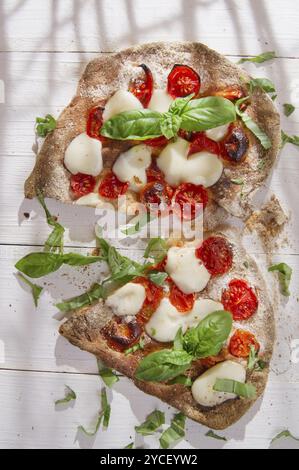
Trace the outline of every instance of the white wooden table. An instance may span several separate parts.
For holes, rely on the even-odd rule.
[[[139,392],[126,378],[121,378],[109,395],[112,405],[111,423],[107,432],[99,431],[95,438],[86,438],[76,432],[77,424],[92,426],[99,408],[99,391],[102,385],[98,376],[94,357],[71,346],[56,333],[59,323],[54,303],[59,299],[85,290],[97,276],[96,266],[91,267],[88,277],[81,271],[62,270],[56,275],[49,276],[38,309],[34,309],[31,296],[15,277],[14,262],[30,250],[42,245],[49,231],[38,204],[23,199],[23,182],[33,166],[34,118],[51,112],[55,116],[66,105],[74,93],[78,78],[87,62],[99,53],[107,53],[132,44],[158,40],[198,40],[237,61],[240,56],[255,55],[266,50],[275,50],[279,58],[263,66],[245,65],[255,76],[269,76],[276,84],[278,92],[277,106],[290,101],[298,107],[291,117],[282,119],[283,127],[288,133],[299,133],[299,48],[298,35],[299,7],[294,0],[157,0],[0,0],[0,78],[5,84],[5,103],[0,105],[0,209],[0,279],[0,448],[25,448],[51,447],[58,448],[121,448],[134,439],[134,426],[144,420],[145,416],[156,407],[166,412],[169,420],[173,411],[156,399]],[[299,437],[299,365],[290,361],[291,340],[299,337],[298,287],[299,271],[299,212],[298,207],[299,153],[297,148],[287,145],[283,151],[266,187],[268,192],[274,191],[291,217],[289,228],[289,243],[279,248],[276,259],[287,262],[294,270],[290,300],[282,302],[277,320],[277,341],[270,378],[265,395],[240,422],[223,432],[229,441],[218,441],[205,437],[207,429],[188,420],[186,439],[176,447],[183,448],[268,448],[272,437],[286,427]],[[59,213],[63,224],[68,228],[67,245],[84,250],[93,245],[93,211],[83,208],[75,210],[50,201],[49,206],[54,213]],[[79,396],[72,406],[55,409],[54,400],[64,395],[64,384],[71,386]],[[248,249],[261,264],[267,259],[258,246],[247,241]],[[157,438],[138,439],[136,444],[157,449]],[[299,447],[299,442],[287,439],[276,442],[273,447]],[[31,212],[31,220],[25,220],[24,212]]]

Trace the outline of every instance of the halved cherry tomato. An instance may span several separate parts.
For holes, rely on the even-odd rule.
[[[150,166],[146,169],[147,182],[149,183],[155,181],[164,181],[164,175],[161,171],[157,165],[155,160],[152,160],[152,162]]]
[[[144,186],[140,192],[140,202],[146,206],[149,211],[161,213],[161,210],[166,209],[171,204],[171,200],[173,195],[173,190],[165,181],[161,180],[157,180],[149,183]]]
[[[187,96],[193,93],[196,95],[198,95],[200,88],[201,81],[199,75],[190,67],[186,65],[175,64],[168,76],[167,92],[174,98]]]
[[[99,106],[90,110],[89,113],[88,117],[87,122],[86,132],[89,137],[95,138],[100,140],[104,140],[105,138],[100,135],[100,130],[103,124],[103,114],[104,108]]]
[[[225,309],[231,312],[233,316],[234,320],[245,320],[249,318],[257,311],[258,305],[258,300],[254,291],[248,284],[245,280],[239,279],[234,279],[230,281],[228,287],[223,292],[221,301]]]
[[[144,64],[142,64],[138,67],[141,67],[145,73],[145,79],[139,78],[133,79],[129,87],[129,91],[135,95],[146,109],[152,97],[153,87],[153,78],[150,68]]]
[[[80,197],[86,195],[90,193],[94,190],[96,184],[96,180],[93,176],[81,173],[77,173],[76,175],[71,175],[70,185],[73,192],[76,197]]]
[[[231,268],[233,259],[233,253],[230,245],[226,239],[220,236],[210,237],[203,241],[202,245],[196,249],[196,256],[203,261],[203,263],[207,270],[213,275],[218,275],[226,273]]]
[[[163,296],[163,292],[164,292],[162,287],[155,284],[148,279],[143,277],[137,277],[133,282],[138,283],[144,286],[146,293],[146,297],[141,309],[136,316],[136,320],[139,325],[143,325],[149,320],[151,316],[158,307],[160,303]]]
[[[161,136],[159,137],[158,137],[151,139],[144,140],[142,143],[149,146],[154,147],[162,147],[168,144],[168,140],[165,136]]]
[[[242,161],[246,153],[249,146],[249,141],[242,127],[232,124],[229,128],[227,136],[221,141],[221,153],[222,157],[229,161],[236,163]]]
[[[243,90],[240,86],[234,85],[236,86],[234,86],[220,90],[211,93],[210,96],[219,96],[225,98],[229,100],[236,100],[246,96]]]
[[[195,300],[195,293],[187,294],[183,293],[173,282],[174,281],[169,280],[170,288],[169,299],[172,304],[178,311],[182,313],[186,313],[192,310]]]
[[[229,351],[233,356],[241,358],[245,358],[249,356],[250,351],[250,347],[253,346],[256,352],[260,347],[255,337],[251,332],[241,329],[237,329],[234,333],[230,340],[229,347]]]
[[[119,317],[114,317],[109,323],[105,325],[101,332],[105,338],[109,346],[113,349],[121,352],[137,343],[143,331],[140,325],[136,321],[132,321],[128,323],[123,322]]]
[[[99,194],[103,197],[110,199],[116,199],[127,191],[129,184],[130,183],[125,182],[121,182],[112,171],[111,172],[107,174],[101,182],[99,188]]]
[[[198,132],[194,134],[193,134],[190,147],[189,146],[189,151],[188,155],[191,155],[198,152],[205,151],[218,155],[221,153],[221,149],[219,143],[207,137],[205,133],[203,132]]]
[[[172,201],[174,205],[175,212],[179,207],[180,211],[181,217],[186,220],[192,220],[201,213],[206,206],[208,202],[208,194],[206,190],[203,186],[190,183],[183,183],[179,185],[175,191]],[[203,207],[197,207],[200,203]]]

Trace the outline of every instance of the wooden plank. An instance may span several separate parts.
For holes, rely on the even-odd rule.
[[[203,41],[210,46],[226,54],[256,54],[266,50],[276,49],[281,56],[298,56],[297,37],[297,29],[299,14],[292,0],[285,0],[282,5],[281,0],[251,0],[246,2],[218,0],[212,2],[172,0],[153,0],[149,2],[142,0],[105,0],[88,2],[68,0],[61,2],[27,0],[26,2],[17,0],[4,0],[0,6],[1,27],[0,46],[2,51],[110,51],[137,43],[164,40],[188,40]]]

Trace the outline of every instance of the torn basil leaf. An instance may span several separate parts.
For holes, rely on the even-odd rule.
[[[184,375],[180,375],[176,377],[168,382],[167,383],[167,384],[172,385],[177,384],[181,384],[187,387],[191,387],[193,383],[192,379],[191,378]]]
[[[159,286],[162,286],[167,278],[168,276],[169,275],[165,272],[161,272],[157,271],[152,270],[154,271],[149,272],[148,277],[153,283]]]
[[[126,447],[125,445],[124,449],[133,449],[134,447],[134,442],[129,443]]]
[[[267,78],[252,78],[249,82],[248,84],[250,92],[251,94],[255,88],[259,88],[266,92],[267,93],[273,93],[276,91],[275,86],[272,81]]]
[[[65,404],[76,399],[76,394],[70,387],[66,385],[66,393],[64,398],[56,400],[54,405]]]
[[[44,288],[40,286],[36,284],[35,284],[30,281],[24,276],[20,273],[18,273],[17,276],[25,283],[31,288],[32,295],[34,300],[34,303],[37,308],[38,304],[38,301],[43,289]]]
[[[80,295],[56,304],[56,306],[60,311],[65,312],[83,307],[91,304],[96,300],[103,298],[105,298],[105,290],[103,285],[95,283],[89,291]]]
[[[103,416],[103,427],[106,428],[109,426],[110,417],[111,413],[111,406],[109,405],[105,388],[103,388],[101,392],[101,404]]]
[[[263,132],[260,128],[253,120],[246,111],[241,111],[240,106],[240,105],[248,99],[248,97],[244,97],[246,98],[242,98],[236,102],[235,106],[236,108],[236,112],[238,115],[242,120],[245,125],[256,137],[260,142],[263,147],[263,148],[268,149],[272,147],[272,145],[271,141],[265,132]]]
[[[271,444],[278,440],[282,438],[290,438],[294,440],[299,441],[299,438],[297,438],[288,430],[284,430],[282,431],[272,438],[271,443]]]
[[[270,266],[268,269],[269,272],[278,272],[279,280],[280,284],[280,288],[282,295],[286,296],[290,296],[289,286],[292,274],[292,268],[285,263],[281,263]]]
[[[185,425],[186,417],[181,413],[177,413],[174,417],[171,422],[171,423],[170,427],[163,432],[159,440],[161,447],[161,448],[166,449],[168,448],[179,440],[183,438],[185,435]]]
[[[181,350],[169,350],[165,349],[151,353],[144,357],[139,363],[135,375],[138,380],[149,381],[154,381],[158,382],[163,381],[167,381],[185,372],[190,365],[193,359],[193,357],[185,351]]]
[[[295,136],[295,135],[292,136],[288,135],[283,131],[281,131],[281,139],[282,143],[281,144],[281,148],[282,148],[286,145],[284,144],[290,143],[296,146],[299,146],[299,136]]]
[[[283,104],[284,112],[285,116],[288,117],[295,111],[295,107],[292,104],[286,103]]]
[[[165,422],[165,414],[159,410],[155,410],[147,416],[146,420],[140,425],[139,426],[135,426],[135,431],[139,434],[146,436],[151,435],[161,427]]]
[[[270,52],[265,52],[256,56],[252,57],[243,58],[238,61],[239,65],[240,64],[247,62],[258,63],[262,63],[270,60],[276,58],[276,54],[275,51],[268,51]]]
[[[48,225],[53,227],[53,231],[51,233],[48,237],[45,243],[45,252],[55,252],[57,249],[61,255],[63,253],[64,239],[64,234],[65,230],[63,226],[57,222],[56,217],[51,214],[46,206],[45,201],[43,196],[39,191],[38,195],[38,199],[45,212],[46,217]]]
[[[244,383],[229,379],[216,379],[216,381],[213,388],[215,391],[231,393],[235,394],[240,397],[249,398],[255,398],[256,394],[256,389],[254,385],[249,383]]]
[[[43,118],[39,117],[36,117],[36,131],[39,137],[46,137],[47,134],[51,132],[56,128],[56,124],[57,124],[56,120],[52,115],[48,114]]]
[[[219,435],[214,432],[213,430],[209,430],[205,435],[205,436],[213,438],[219,440],[227,441],[227,438]]]
[[[136,217],[133,218],[134,222],[130,222],[121,232],[126,235],[129,236],[133,235],[139,232],[145,226],[149,223],[156,218],[156,216],[148,212],[138,216],[137,217],[137,221],[135,223]]]
[[[157,238],[151,238],[145,250],[144,254],[144,258],[152,258],[156,264],[160,262],[166,257],[168,249],[166,241],[160,237],[155,237]]]
[[[114,373],[112,369],[107,367],[103,366],[100,360],[97,360],[98,370],[99,374],[106,386],[108,386],[110,388],[116,383],[119,381],[119,377]]]
[[[78,426],[78,431],[81,431],[88,436],[91,437],[96,435],[100,427],[103,417],[103,413],[101,412],[98,416],[94,430],[90,431],[88,430],[83,426],[82,425]]]
[[[125,350],[124,353],[126,355],[132,354],[138,350],[140,350],[144,349],[145,342],[143,337],[141,337],[138,343],[131,347]]]

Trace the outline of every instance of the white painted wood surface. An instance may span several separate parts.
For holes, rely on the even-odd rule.
[[[100,431],[95,439],[76,434],[77,424],[92,425],[100,405],[98,393],[102,385],[96,373],[94,357],[73,347],[58,335],[59,316],[54,305],[58,299],[83,291],[98,277],[98,265],[90,266],[87,272],[65,269],[45,280],[46,288],[36,311],[27,289],[14,276],[14,263],[19,257],[43,244],[48,231],[42,212],[35,202],[23,201],[22,184],[33,166],[34,118],[49,112],[55,115],[67,104],[75,90],[78,78],[87,62],[99,52],[106,53],[131,44],[157,40],[199,40],[238,61],[239,56],[256,54],[266,50],[275,50],[280,58],[258,67],[247,63],[246,68],[257,76],[268,76],[276,83],[278,91],[277,103],[280,108],[284,102],[291,102],[298,107],[291,117],[282,119],[284,130],[298,134],[299,110],[299,59],[298,30],[299,8],[293,0],[154,0],[150,2],[143,0],[63,0],[1,0],[0,5],[0,78],[5,84],[5,104],[0,104],[0,305],[1,316],[0,337],[0,448],[74,447],[113,448],[125,447],[134,437],[134,427],[155,407],[167,411],[168,422],[173,412],[155,398],[146,396],[123,377],[109,394],[112,404],[111,427],[105,432]],[[188,421],[186,439],[177,448],[232,448],[269,447],[271,438],[286,427],[299,437],[299,363],[291,363],[291,340],[299,337],[298,301],[299,297],[299,243],[298,239],[299,219],[298,199],[299,157],[297,148],[286,145],[264,190],[265,196],[274,191],[291,217],[287,233],[289,242],[279,248],[275,259],[287,262],[294,270],[291,288],[292,295],[288,301],[282,301],[277,321],[277,342],[270,379],[265,395],[241,421],[222,433],[230,440],[226,442],[205,438],[206,428]],[[65,207],[51,200],[49,206],[68,228],[67,245],[84,250],[93,245],[93,213],[90,209]],[[64,384],[70,385],[77,393],[78,398],[72,406],[55,409],[54,400],[64,395]],[[246,242],[247,248],[261,264],[265,273],[266,257],[250,238]],[[158,442],[156,437],[143,440],[137,437],[136,444],[157,449]],[[289,439],[276,442],[273,447],[298,447],[298,443]],[[31,212],[31,220],[24,220],[24,212]],[[133,249],[133,255],[137,257],[141,250]]]

